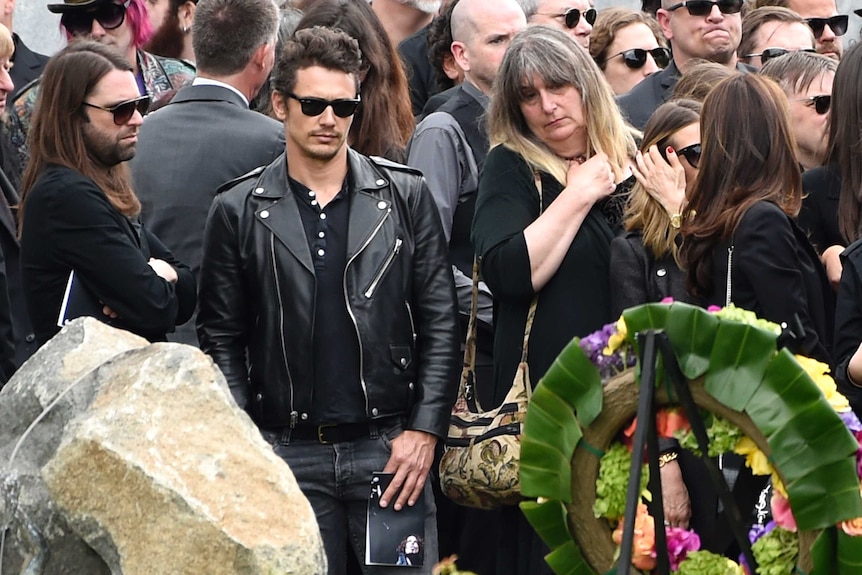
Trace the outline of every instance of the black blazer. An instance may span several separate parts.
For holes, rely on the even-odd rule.
[[[48,60],[47,56],[32,51],[25,45],[18,35],[13,33],[14,51],[11,61],[15,64],[9,72],[14,86],[14,90],[9,96],[9,102],[13,101],[24,88],[31,82],[40,76]]]
[[[743,216],[732,237],[714,247],[712,252],[713,288],[705,304],[725,306],[728,263],[728,249],[733,246],[731,300],[737,307],[752,310],[760,317],[776,323],[791,322],[796,313],[806,331],[799,350],[807,355],[831,365],[831,347],[834,319],[834,296],[818,255],[802,230],[777,206],[770,202],[762,201],[753,205]]]
[[[838,221],[838,208],[841,184],[841,177],[839,167],[833,164],[810,169],[802,174],[802,182],[804,195],[802,208],[798,217],[799,226],[807,233],[811,242],[820,253],[834,245],[845,245],[845,241],[839,230]]]
[[[69,274],[74,270],[78,278],[96,297],[120,316],[113,324],[151,340],[164,340],[165,334],[189,319],[194,309],[196,297],[194,276],[187,266],[176,260],[154,235],[136,225],[112,207],[104,193],[92,180],[69,168],[52,165],[41,174],[26,198],[21,241],[21,269],[26,301],[40,346],[58,332],[57,320]],[[163,260],[173,266],[178,275],[178,282],[172,284],[159,277],[148,264],[149,257]]]
[[[848,377],[847,370],[849,361],[862,341],[862,239],[853,243],[841,253],[842,273],[837,295],[835,319],[834,354],[836,367],[833,373],[839,391],[848,398],[855,413],[862,418],[862,389],[851,383]]]
[[[667,297],[671,297],[676,301],[688,301],[685,286],[685,275],[670,254],[658,259],[644,247],[641,230],[627,232],[613,239],[610,247],[611,309],[612,317],[619,317],[625,309],[646,303],[658,302]]]

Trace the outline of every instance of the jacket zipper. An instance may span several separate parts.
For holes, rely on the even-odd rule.
[[[280,339],[284,364],[287,375],[290,393],[290,427],[293,428],[297,424],[298,414],[294,408],[294,391],[286,350],[286,345],[284,331],[284,309],[276,261],[275,244],[275,235],[271,233],[271,253],[272,267],[279,309]]]
[[[381,268],[372,281],[368,288],[364,293],[364,295],[367,299],[371,298],[378,285],[400,251],[403,241],[401,238],[396,238],[396,240],[393,248],[388,255]]]
[[[417,335],[413,318],[412,311],[409,301],[404,302],[406,309],[411,328],[412,340],[415,346]]]
[[[348,313],[354,325],[358,341],[360,356],[360,381],[365,398],[366,408],[366,413],[368,413],[369,404],[367,386],[364,377],[364,356],[361,336],[356,318],[351,306],[347,286],[347,276],[349,268],[352,263],[371,242],[388,218],[392,210],[390,206],[386,212],[367,239],[352,257],[348,261],[344,268],[343,283],[343,290]]]

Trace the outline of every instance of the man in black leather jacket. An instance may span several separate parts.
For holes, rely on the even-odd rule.
[[[205,231],[197,327],[202,349],[218,363],[239,405],[245,408],[292,470],[317,515],[332,575],[344,573],[348,539],[361,562],[365,548],[365,514],[373,471],[393,472],[394,478],[381,499],[381,506],[392,504],[397,512],[425,498],[427,574],[436,554],[435,508],[427,478],[437,440],[445,435],[456,390],[458,359],[456,301],[445,241],[437,210],[420,172],[381,159],[365,157],[347,147],[346,138],[359,98],[360,57],[357,42],[339,31],[315,28],[299,32],[285,47],[274,74],[273,108],[286,127],[286,155],[225,186],[213,203]]]

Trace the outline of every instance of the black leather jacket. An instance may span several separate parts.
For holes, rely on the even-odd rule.
[[[445,436],[457,388],[458,355],[456,298],[445,240],[437,211],[420,171],[378,158],[371,159],[349,149],[348,160],[352,180],[346,269],[343,284],[349,313],[354,323],[360,347],[360,369],[368,419],[400,414],[407,416],[407,428]],[[313,398],[312,332],[314,328],[315,280],[313,263],[295,197],[288,184],[285,155],[274,162],[224,186],[211,207],[204,238],[197,325],[202,350],[212,356],[226,378],[236,400],[261,427],[292,426],[307,420]]]

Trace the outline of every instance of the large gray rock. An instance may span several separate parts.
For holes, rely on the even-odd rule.
[[[50,550],[43,573],[182,574],[226,574],[291,573],[310,575],[326,573],[324,551],[312,510],[300,492],[288,467],[275,455],[247,416],[235,406],[220,373],[208,358],[195,348],[176,344],[144,344],[118,354],[81,378],[33,430],[41,428],[44,421],[62,419],[53,425],[54,435],[41,434],[40,446],[22,447],[13,465],[12,482],[20,485],[15,554],[7,547],[6,555],[16,557],[16,569],[5,573],[19,573],[27,550],[32,549],[20,518],[25,515],[40,534],[42,545]],[[51,387],[33,378],[25,385],[17,375],[12,384],[17,392],[0,392],[0,418],[13,394],[20,405],[25,389]],[[71,330],[108,332],[117,341],[119,332],[86,321],[69,327],[39,353],[69,337]],[[85,556],[69,556],[70,545],[56,547],[59,531],[63,541],[76,538]],[[30,506],[22,505],[31,490],[41,496]],[[27,460],[28,482],[19,469]],[[93,349],[107,342],[91,337]],[[39,513],[35,506],[48,506],[50,513]],[[90,561],[85,568],[77,568],[78,561]],[[0,440],[0,462],[6,442]],[[33,469],[41,470],[41,479],[32,475]]]

